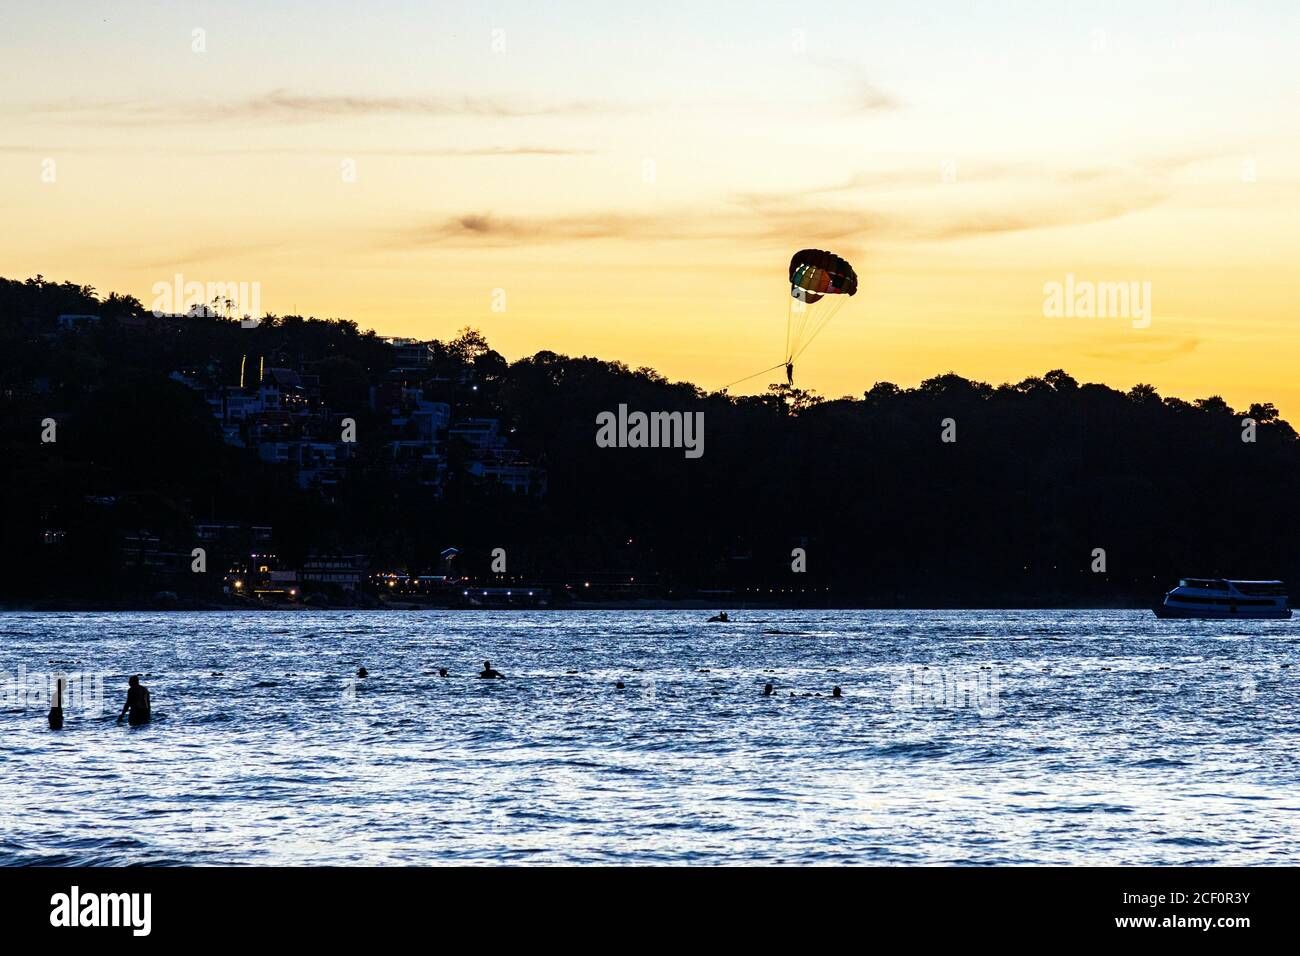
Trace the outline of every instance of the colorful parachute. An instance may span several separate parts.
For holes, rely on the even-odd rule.
[[[793,387],[794,361],[827,325],[846,300],[857,293],[858,278],[852,265],[839,256],[824,250],[806,249],[798,252],[791,259],[789,270],[791,294],[788,300],[787,336],[784,361],[768,369],[762,370],[723,387],[724,390],[784,366],[788,385]]]
[[[858,279],[853,267],[843,258],[824,250],[806,249],[798,252],[791,259],[789,273],[791,288],[787,325],[787,337],[785,365],[789,383],[793,382],[793,362],[825,327],[847,299],[857,292]],[[826,302],[820,301],[827,296],[832,297]]]
[[[789,276],[792,289],[792,297],[809,304],[817,302],[823,295],[836,294],[854,295],[857,290],[857,276],[851,265],[844,259],[824,250],[806,249],[795,254],[790,262]]]

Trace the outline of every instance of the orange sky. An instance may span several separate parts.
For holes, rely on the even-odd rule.
[[[1268,400],[1295,416],[1300,406],[1294,265],[1300,245],[1296,164],[1300,13],[1280,2],[1192,12],[1158,1],[1139,15],[1105,2],[1065,12],[1010,2],[994,23],[961,4],[883,6],[752,4],[723,30],[706,3],[619,11],[584,3],[500,4],[448,13],[401,2],[366,11],[334,2],[267,12],[252,4],[149,3],[106,18],[71,3],[62,22],[36,10],[5,13],[0,144],[0,274],[68,279],[152,299],[156,282],[259,282],[263,309],[350,318],[386,334],[441,338],[472,324],[510,359],[544,348],[653,366],[668,376],[716,388],[783,359],[789,253],[806,245],[833,249],[856,263],[862,289],[798,362],[798,384],[831,396],[858,394],[880,379],[907,385],[948,370],[995,383],[1058,368],[1124,389],[1141,380],[1188,399],[1218,392],[1236,406]],[[1151,319],[1045,316],[1044,286],[1066,280],[1150,283]],[[776,372],[739,389],[760,390]]]

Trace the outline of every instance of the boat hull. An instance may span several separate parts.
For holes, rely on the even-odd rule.
[[[1167,605],[1157,605],[1153,610],[1156,616],[1163,619],[1222,619],[1247,620],[1290,619],[1292,615],[1291,608],[1238,608],[1235,614],[1229,608],[1208,608],[1174,607]]]

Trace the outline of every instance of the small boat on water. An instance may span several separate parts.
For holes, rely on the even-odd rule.
[[[1178,586],[1166,593],[1163,602],[1153,609],[1157,617],[1168,618],[1290,619],[1291,611],[1285,584],[1275,580],[1242,580],[1188,578],[1180,580]]]

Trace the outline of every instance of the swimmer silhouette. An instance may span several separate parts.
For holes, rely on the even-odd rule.
[[[616,684],[616,689],[625,689],[625,683],[619,680]]]
[[[770,683],[766,683],[763,692],[763,696],[773,696],[773,685]]]
[[[484,669],[478,676],[481,678],[493,679],[498,678],[502,678],[502,674],[492,669],[490,661],[484,661]]]
[[[66,679],[60,675],[56,680],[56,698],[48,716],[49,727],[53,730],[59,730],[63,728],[63,722],[62,698]]]
[[[838,698],[842,697],[841,689],[837,685],[833,688],[832,697]]]
[[[439,668],[439,676],[444,678],[449,676],[447,668],[443,667],[444,668]]]
[[[124,719],[128,719],[129,725],[136,726],[149,723],[151,718],[151,707],[149,689],[141,684],[139,675],[134,675],[128,681],[129,685],[128,694],[121,713],[117,720],[118,724]],[[129,710],[129,719],[127,716]]]

